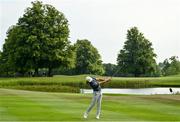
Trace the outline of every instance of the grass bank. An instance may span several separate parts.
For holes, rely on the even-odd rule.
[[[84,78],[85,80],[86,75],[69,76],[65,76],[61,75],[60,76],[48,77],[42,77],[22,78],[0,78],[0,88],[5,88],[20,89],[27,90],[40,91],[59,92],[69,92],[78,93],[80,90],[80,88],[88,88],[90,87],[86,84]],[[157,77],[153,78],[149,77],[141,78],[127,78],[117,77],[113,77],[112,81],[107,84],[106,84],[101,87],[112,88],[138,88],[157,87],[180,87],[180,76],[178,75],[174,76],[166,77]]]
[[[62,93],[57,93],[39,92],[18,90],[0,89],[0,121],[79,121],[77,122],[86,121],[90,121],[92,122],[99,121],[95,119],[95,107],[90,114],[88,119],[84,120],[82,116],[89,104],[92,96],[89,94]],[[158,121],[180,121],[180,95],[158,95],[142,96],[120,95],[111,96],[113,95],[104,95],[102,103],[102,114],[100,120],[101,121]]]

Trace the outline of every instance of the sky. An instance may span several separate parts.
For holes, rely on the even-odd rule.
[[[49,4],[54,6],[55,8],[64,13],[69,22],[70,36],[69,40],[74,43],[79,39],[88,39],[98,50],[101,56],[103,63],[112,63],[116,64],[117,55],[122,48],[126,39],[127,30],[134,26],[138,27],[139,31],[143,33],[145,37],[151,41],[153,45],[154,51],[157,55],[156,61],[161,62],[165,59],[175,55],[180,57],[180,0],[41,0],[45,4]],[[18,18],[23,16],[24,11],[27,7],[31,7],[31,0],[0,0],[0,50],[1,50],[5,40],[7,31],[10,26],[14,25],[18,22]]]

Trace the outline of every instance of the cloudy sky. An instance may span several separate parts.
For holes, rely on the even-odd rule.
[[[163,61],[164,59],[175,55],[180,57],[180,0],[41,0],[46,4],[50,4],[60,11],[64,13],[66,17],[69,21],[70,35],[70,42],[75,43],[77,39],[87,39],[91,41],[94,46],[98,49],[104,63],[116,63],[117,55],[120,49],[122,49],[124,42],[126,39],[126,34],[128,29],[134,26],[138,27],[140,31],[144,33],[144,36],[152,42],[154,50],[157,55],[157,62]],[[23,15],[25,9],[31,6],[31,0],[0,0],[0,48],[2,51],[2,46],[6,37],[6,32],[9,27],[16,24],[19,17]]]

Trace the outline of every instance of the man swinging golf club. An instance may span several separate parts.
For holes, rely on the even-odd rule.
[[[84,114],[84,118],[86,119],[87,118],[89,113],[94,106],[97,101],[97,108],[96,119],[99,119],[100,115],[101,108],[101,104],[102,96],[100,83],[101,84],[105,83],[111,80],[111,78],[101,79],[103,78],[95,78],[88,76],[86,78],[86,82],[90,85],[93,90],[93,96],[92,101],[90,105]]]

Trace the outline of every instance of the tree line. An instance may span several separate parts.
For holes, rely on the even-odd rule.
[[[32,7],[28,7],[25,11],[22,17],[20,17],[16,25],[10,27],[7,32],[7,36],[4,43],[2,52],[0,52],[0,76],[51,76],[55,74],[66,74],[70,75],[85,74],[90,74],[124,76],[152,76],[169,75],[176,74],[180,72],[180,63],[177,57],[172,57],[157,65],[156,60],[155,61],[156,55],[152,47],[152,43],[144,37],[143,33],[139,32],[138,28],[134,27],[130,28],[127,32],[127,38],[124,44],[124,47],[119,52],[117,59],[117,64],[103,64],[99,53],[97,49],[93,46],[89,40],[85,39],[79,39],[75,44],[71,44],[69,37],[69,33],[70,33],[68,21],[63,13],[59,11],[51,5],[44,4],[40,1],[32,2]]]

